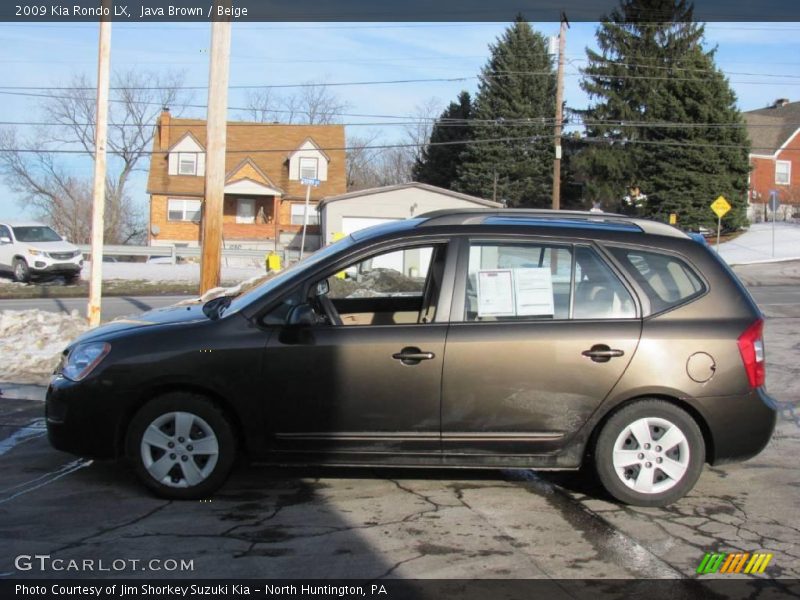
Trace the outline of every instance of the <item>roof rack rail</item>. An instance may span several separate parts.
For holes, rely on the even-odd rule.
[[[416,227],[452,225],[472,225],[481,224],[492,218],[515,219],[575,221],[576,225],[581,222],[591,223],[627,224],[637,226],[643,233],[673,237],[689,237],[686,233],[671,225],[656,221],[615,213],[543,209],[502,209],[479,208],[475,209],[443,209],[422,214],[417,217],[424,220]]]

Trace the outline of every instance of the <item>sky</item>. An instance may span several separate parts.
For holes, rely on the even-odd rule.
[[[352,113],[400,116],[415,114],[416,108],[435,98],[443,109],[463,89],[476,92],[478,72],[488,59],[490,46],[503,31],[507,23],[233,23],[230,77],[230,85],[289,85],[312,81],[329,83],[421,79],[459,79],[455,81],[336,86],[332,88]],[[3,74],[0,90],[0,128],[15,127],[19,136],[31,135],[31,127],[5,125],[10,122],[30,122],[42,119],[36,97],[3,94],[2,91],[41,93],[34,90],[7,90],[19,86],[46,87],[66,84],[73,75],[86,74],[92,82],[96,75],[98,25],[90,23],[0,23],[0,62]],[[763,108],[778,98],[800,99],[800,23],[706,23],[706,47],[716,49],[716,63],[728,76],[742,111]],[[111,73],[134,68],[154,73],[184,72],[185,85],[206,87],[208,79],[208,50],[210,43],[210,23],[115,23],[112,28]],[[592,102],[580,88],[580,69],[586,65],[586,47],[595,48],[596,23],[573,23],[567,33],[566,54],[565,101],[570,108],[584,108]],[[376,133],[383,142],[397,141],[404,134],[400,126],[368,124],[392,119],[345,117],[347,136]],[[0,180],[0,219],[17,219],[33,217],[4,183]],[[140,170],[130,182],[129,192],[135,203],[147,206],[146,172]],[[88,158],[68,158],[65,164],[73,175],[92,178],[92,161]],[[533,28],[548,37],[558,34],[558,23],[532,23]],[[245,107],[245,90],[230,90],[229,107]],[[195,91],[192,104],[206,105],[208,93],[203,89]],[[187,109],[182,116],[205,118],[204,109]],[[242,111],[229,110],[230,120],[245,119]]]

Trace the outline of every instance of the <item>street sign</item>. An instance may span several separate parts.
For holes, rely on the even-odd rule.
[[[720,219],[726,214],[730,211],[731,207],[727,200],[723,196],[719,196],[710,206],[712,210]]]
[[[770,197],[768,202],[768,206],[769,210],[773,212],[773,213],[777,211],[781,204],[777,196],[777,190],[770,190]]]
[[[669,223],[670,225],[674,225],[677,224],[677,214],[675,213],[670,213],[669,216]]]
[[[311,186],[316,187],[320,185],[320,180],[316,178],[301,178],[300,181],[302,185]]]

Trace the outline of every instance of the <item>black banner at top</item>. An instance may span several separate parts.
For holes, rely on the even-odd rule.
[[[562,10],[570,21],[599,21],[620,3],[614,0],[290,0],[3,0],[0,4],[0,20],[8,22],[90,22],[104,19],[125,23],[148,22],[197,22],[219,20],[238,22],[507,22],[521,14],[531,22],[555,22],[560,20]],[[800,21],[800,1],[786,0],[694,0],[694,20],[708,22],[733,22]]]

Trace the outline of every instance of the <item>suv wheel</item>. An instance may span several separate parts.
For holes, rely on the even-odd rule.
[[[204,396],[186,393],[172,393],[157,398],[147,403],[134,417],[129,426],[126,447],[128,457],[141,480],[159,496],[177,499],[197,499],[207,497],[222,485],[230,473],[235,459],[236,443],[232,427],[222,412]]]
[[[682,409],[662,400],[642,400],[627,406],[615,413],[603,427],[597,439],[594,455],[595,467],[599,478],[608,492],[618,500],[631,505],[661,507],[676,501],[690,491],[699,477],[705,461],[705,444],[701,431],[692,417]]]
[[[30,279],[30,270],[27,263],[24,259],[20,258],[16,258],[13,262],[13,273],[15,281],[22,283],[27,283]]]

